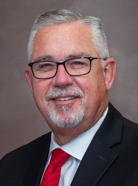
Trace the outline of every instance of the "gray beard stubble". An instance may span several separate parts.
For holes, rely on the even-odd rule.
[[[50,117],[50,118],[54,124],[62,128],[72,128],[79,124],[82,120],[84,116],[84,109],[83,102],[84,94],[80,88],[76,87],[69,86],[65,88],[53,88],[49,91],[48,92],[46,96],[46,100],[48,107],[48,113]],[[73,95],[77,97],[80,97],[82,100],[81,106],[76,108],[76,107],[72,110],[70,110],[72,105],[66,105],[60,106],[62,105],[56,105],[56,109],[53,109],[50,105],[50,99],[54,99],[52,98],[63,95],[67,95],[65,94],[69,95]],[[69,116],[64,117],[66,113]],[[57,113],[60,112],[59,114]],[[70,112],[69,114],[67,113]],[[63,117],[62,115],[63,113]]]

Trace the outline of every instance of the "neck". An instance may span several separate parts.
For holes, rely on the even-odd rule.
[[[95,125],[102,116],[104,113],[107,107],[109,102],[108,100],[108,96],[107,95],[107,99],[106,101],[91,119],[90,117],[89,119],[84,116],[83,120],[79,124],[72,128],[61,128],[57,126],[56,127],[54,123],[53,126],[54,127],[50,129],[53,131],[53,132],[55,136],[56,141],[59,146],[63,146],[64,144],[68,143],[74,139],[81,134],[88,130]]]

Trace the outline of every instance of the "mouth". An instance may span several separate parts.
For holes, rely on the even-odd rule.
[[[79,96],[71,95],[60,95],[56,97],[52,97],[49,101],[52,103],[55,103],[57,105],[71,105],[76,103],[76,102],[80,97]]]
[[[72,97],[69,96],[67,97],[62,97],[52,98],[56,101],[66,101],[78,98],[76,97],[70,96]]]

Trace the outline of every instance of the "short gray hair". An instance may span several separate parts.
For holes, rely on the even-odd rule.
[[[58,10],[53,10],[46,12],[43,14],[37,17],[37,18],[35,21],[30,33],[28,45],[28,61],[30,62],[31,55],[33,50],[33,43],[34,37],[37,31],[44,26],[49,25],[55,24],[70,23],[74,23],[87,25],[91,28],[92,32],[93,40],[94,47],[99,54],[100,56],[100,58],[109,58],[109,52],[105,34],[102,28],[102,25],[100,19],[90,16],[85,16],[77,12],[73,12],[69,10],[63,9],[56,9]]]

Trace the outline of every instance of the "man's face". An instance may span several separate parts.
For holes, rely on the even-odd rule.
[[[28,68],[26,68],[26,76],[28,80],[29,84],[37,106],[49,125],[53,132],[59,130],[63,127],[72,128],[78,128],[79,132],[81,133],[87,130],[96,123],[106,109],[108,102],[107,90],[111,89],[108,82],[107,84],[106,73],[107,70],[101,68],[101,63],[99,59],[92,60],[91,70],[89,74],[81,76],[70,76],[65,70],[63,65],[59,65],[57,74],[54,78],[48,79],[38,79],[34,78],[32,74],[30,76]],[[75,23],[69,24],[58,24],[46,26],[38,30],[34,38],[33,51],[31,57],[31,62],[42,60],[50,60],[60,62],[75,57],[100,57],[96,51],[93,46],[91,30],[88,26],[73,24]]]

